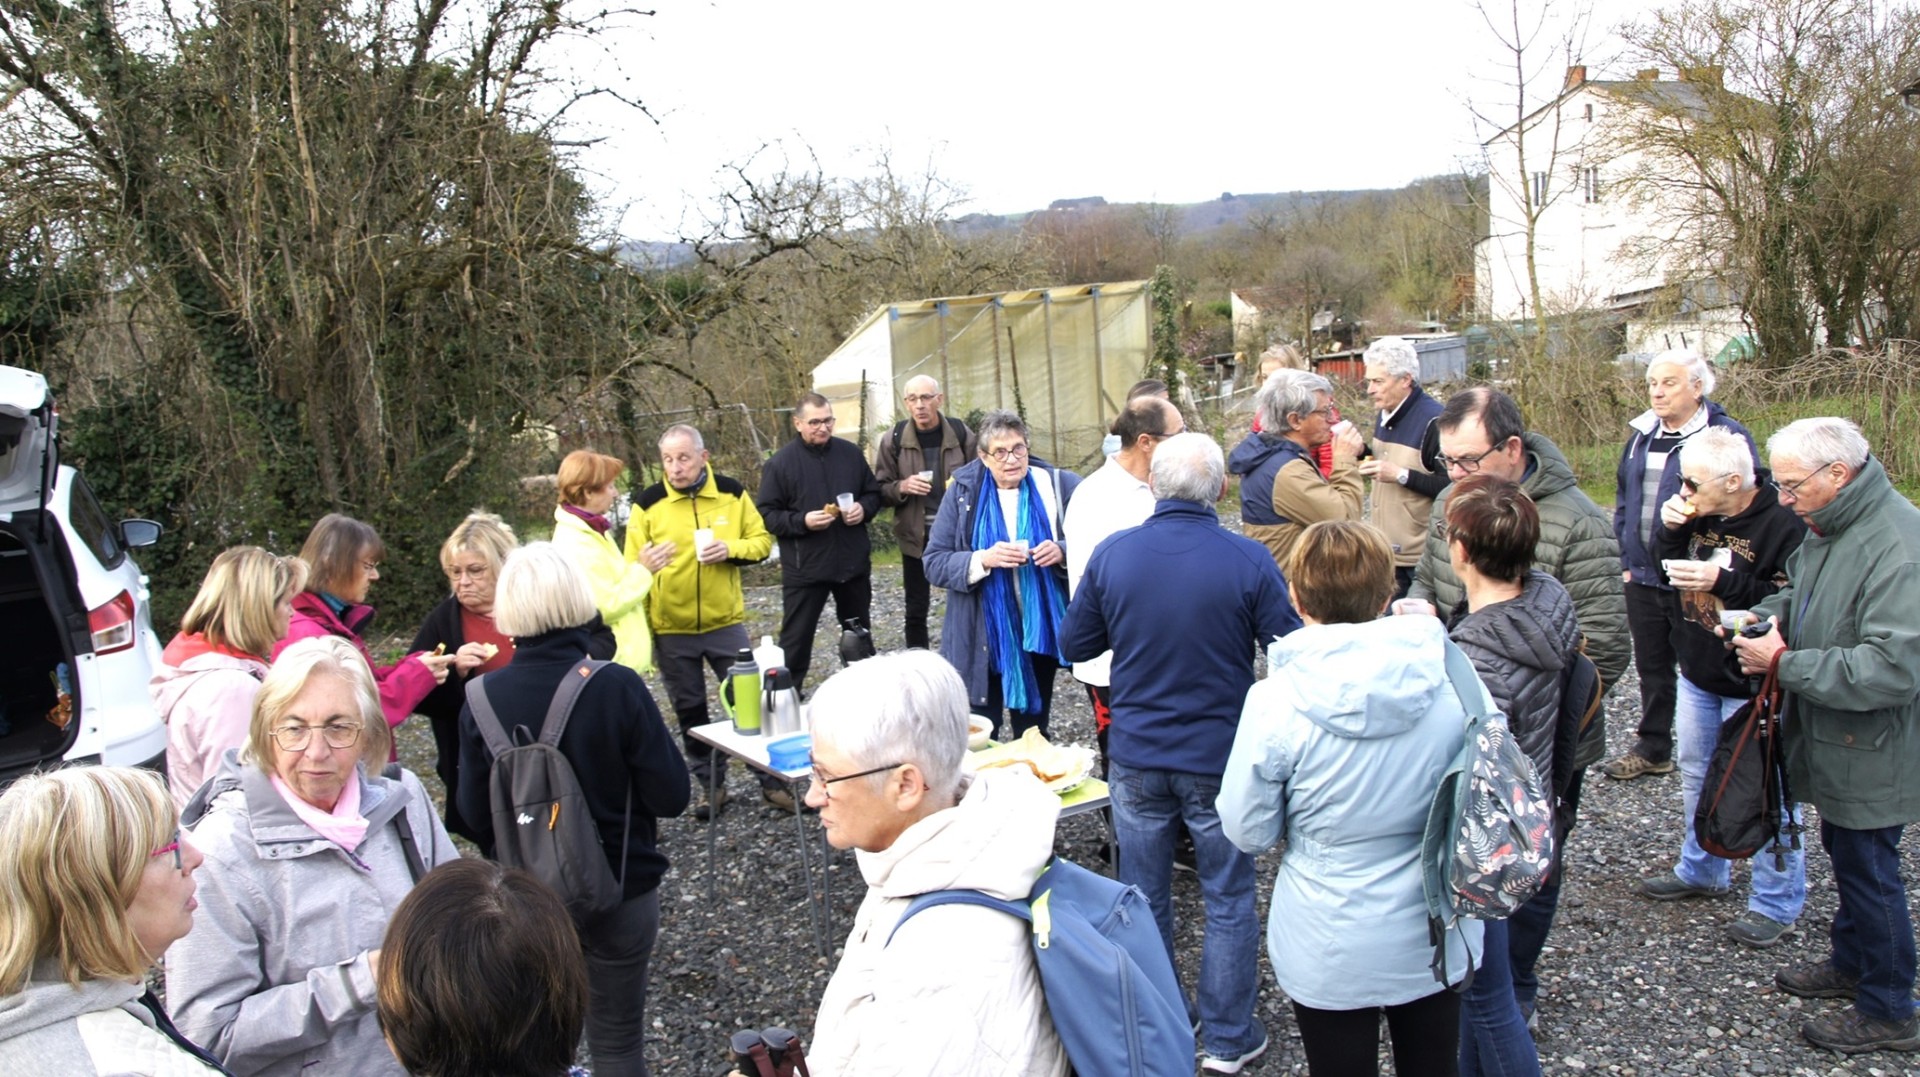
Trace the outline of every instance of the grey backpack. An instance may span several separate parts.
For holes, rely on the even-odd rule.
[[[551,887],[563,900],[578,925],[612,909],[623,900],[627,841],[623,833],[621,872],[617,880],[609,866],[600,831],[593,818],[571,763],[557,748],[574,705],[590,678],[610,662],[587,660],[579,663],[563,678],[549,706],[537,741],[523,724],[515,724],[510,735],[487,698],[483,676],[467,683],[467,698],[478,729],[493,756],[489,786],[496,861],[528,871]],[[628,788],[625,826],[630,834],[632,791]]]

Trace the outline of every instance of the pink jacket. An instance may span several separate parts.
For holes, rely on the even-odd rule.
[[[150,679],[149,690],[157,711],[168,726],[167,768],[169,789],[177,807],[183,807],[200,785],[218,769],[219,757],[226,749],[241,747],[247,740],[255,697],[269,666],[258,658],[216,651],[199,635],[182,633],[170,642],[163,655],[164,662]]]
[[[312,592],[303,592],[295,596],[287,636],[274,647],[275,659],[294,641],[331,635],[350,640],[367,661],[377,686],[383,712],[390,727],[400,725],[438,684],[431,670],[416,658],[421,652],[410,654],[397,663],[385,666],[377,664],[358,631],[370,623],[376,613],[373,607],[350,603],[342,616],[336,616],[324,600]]]

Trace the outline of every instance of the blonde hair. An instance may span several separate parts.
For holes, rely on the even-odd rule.
[[[478,555],[486,562],[497,579],[507,557],[518,545],[518,539],[511,527],[498,515],[476,510],[465,518],[454,530],[440,548],[440,562],[444,571],[451,574],[454,558],[464,552]]]
[[[305,588],[308,572],[305,561],[278,556],[256,546],[238,546],[224,551],[213,560],[200,588],[179,624],[183,632],[203,635],[212,644],[265,658],[283,633],[285,627],[278,623],[277,606]]]
[[[347,589],[346,585],[353,580],[362,560],[380,561],[385,555],[384,544],[373,527],[346,515],[331,512],[317,522],[302,547],[300,558],[309,566],[310,574],[307,584],[308,591],[336,593]]]
[[[1291,552],[1284,572],[1300,612],[1322,623],[1369,623],[1381,614],[1395,588],[1393,551],[1383,532],[1370,524],[1354,521],[1322,521],[1305,528]]]
[[[270,732],[285,717],[293,702],[316,677],[334,677],[347,681],[359,705],[362,733],[357,743],[362,762],[372,761],[374,768],[384,766],[391,749],[391,732],[382,710],[375,681],[366,660],[352,642],[335,635],[303,639],[287,647],[274,662],[257,692],[243,761],[257,765],[263,772],[273,774],[277,749]]]
[[[54,959],[65,982],[77,985],[86,980],[138,980],[160,955],[145,953],[127,917],[153,852],[170,842],[177,827],[176,810],[159,774],[134,768],[91,766],[60,769],[20,778],[0,796],[0,996],[16,993],[27,983],[36,960]]]
[[[583,505],[587,495],[604,488],[626,470],[626,465],[618,458],[583,449],[569,453],[562,461],[557,474],[558,501],[564,505]]]
[[[495,627],[512,638],[526,638],[562,628],[573,628],[589,623],[598,611],[584,571],[568,553],[549,542],[535,542],[517,549],[508,558],[496,586],[494,617]]]

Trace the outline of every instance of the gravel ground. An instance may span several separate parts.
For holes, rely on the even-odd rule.
[[[1670,869],[1681,839],[1678,774],[1618,783],[1595,772],[1589,774],[1579,827],[1569,844],[1569,872],[1555,929],[1541,964],[1542,990],[1537,1038],[1545,1072],[1638,1075],[1890,1075],[1916,1072],[1920,1057],[1881,1052],[1852,1058],[1809,1046],[1797,1033],[1802,1019],[1841,1003],[1800,1000],[1772,988],[1772,974],[1782,964],[1821,958],[1836,902],[1827,859],[1817,850],[1807,857],[1810,895],[1798,935],[1770,952],[1748,950],[1726,938],[1723,927],[1745,910],[1741,897],[1655,905],[1633,894],[1638,879]],[[734,800],[719,821],[716,894],[710,901],[705,854],[707,826],[689,817],[661,821],[661,842],[675,866],[662,885],[662,928],[654,956],[650,1006],[650,1065],[660,1077],[704,1077],[725,1072],[725,1038],[739,1028],[785,1025],[806,1034],[864,887],[850,854],[831,858],[832,958],[818,956],[810,935],[807,894],[792,817],[762,803],[752,778],[736,766],[729,775]],[[1262,945],[1258,1014],[1270,1030],[1273,1046],[1248,1074],[1306,1074],[1305,1062],[1286,999],[1275,985]],[[1179,961],[1184,982],[1194,983],[1204,924],[1193,876],[1175,873]],[[1064,673],[1055,688],[1055,740],[1092,745],[1092,718],[1084,692]],[[875,638],[882,650],[902,645],[899,568],[875,568]],[[749,572],[749,621],[753,639],[777,629],[780,601],[776,569]],[[1638,711],[1636,682],[1631,672],[1606,701],[1611,756],[1630,742]],[[1097,814],[1062,821],[1057,851],[1086,864],[1095,864],[1103,832]],[[437,793],[431,736],[424,721],[401,728],[402,759]],[[837,627],[825,616],[815,649],[815,682],[837,668]],[[1262,925],[1278,856],[1269,853],[1259,861]],[[1736,868],[1734,894],[1745,894],[1745,866]],[[941,594],[936,588],[933,624],[938,633]],[[1384,1048],[1382,1072],[1393,1072]]]

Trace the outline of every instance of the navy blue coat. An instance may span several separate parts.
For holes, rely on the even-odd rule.
[[[1622,567],[1630,574],[1633,583],[1670,590],[1655,554],[1642,539],[1641,490],[1646,468],[1648,446],[1659,427],[1659,420],[1649,410],[1630,422],[1632,433],[1625,446],[1617,470],[1613,528],[1621,550]],[[1746,441],[1754,457],[1757,482],[1765,480],[1769,474],[1748,430],[1729,416],[1719,404],[1706,399],[1702,404],[1708,414],[1708,427],[1719,427],[1735,431]],[[1661,505],[1679,491],[1681,475],[1680,454],[1676,451],[1668,455],[1658,490],[1656,505]]]

